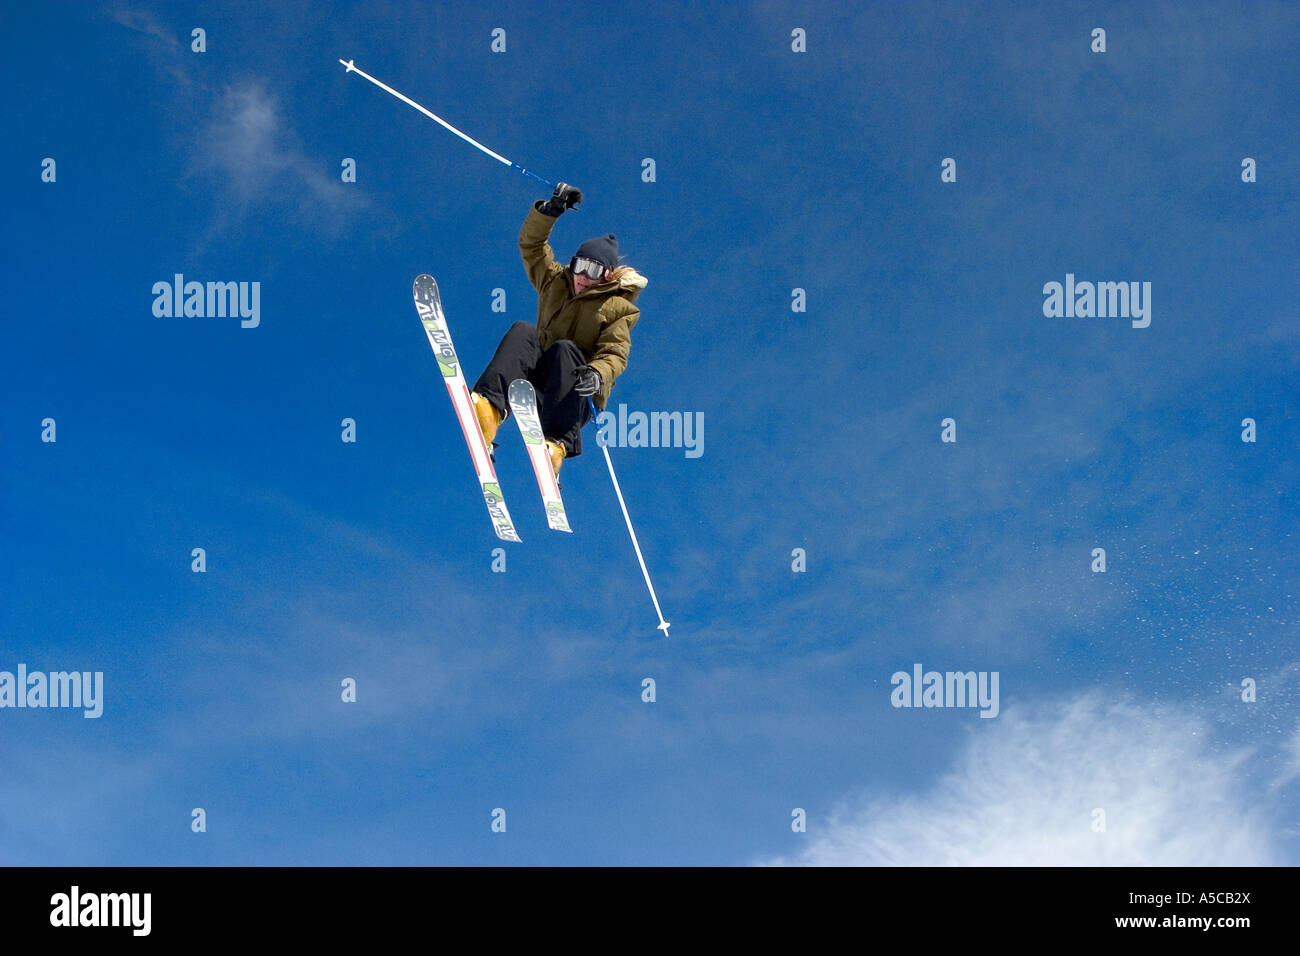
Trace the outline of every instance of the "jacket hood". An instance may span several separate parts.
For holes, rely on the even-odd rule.
[[[639,294],[648,284],[648,279],[631,267],[627,267],[627,271],[620,277],[617,288],[626,294],[629,301],[634,301]]]

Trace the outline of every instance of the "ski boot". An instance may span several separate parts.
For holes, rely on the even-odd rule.
[[[565,449],[561,443],[551,439],[547,439],[546,442],[547,449],[557,482],[557,487],[559,487],[558,477],[562,463],[565,458]]]
[[[508,412],[504,413],[496,409],[491,402],[476,392],[471,392],[471,399],[489,456],[494,464],[497,445],[494,440],[499,427],[508,416]]]

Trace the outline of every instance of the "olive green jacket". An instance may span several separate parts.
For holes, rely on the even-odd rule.
[[[540,212],[541,201],[536,201],[520,229],[519,243],[525,268],[539,295],[537,327],[539,341],[543,350],[559,340],[572,340],[582,352],[588,364],[601,374],[602,386],[592,399],[598,408],[604,409],[615,380],[626,369],[630,347],[630,331],[640,317],[634,302],[649,280],[630,268],[616,281],[592,286],[580,295],[575,295],[572,269],[555,261],[548,237],[557,219]]]

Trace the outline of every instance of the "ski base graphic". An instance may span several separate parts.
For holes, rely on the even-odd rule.
[[[504,540],[520,542],[507,508],[494,468],[473,408],[469,389],[455,351],[443,311],[436,281],[430,275],[422,274],[415,279],[413,286],[414,303],[448,390],[471,456],[487,510],[497,536]]]
[[[542,497],[549,527],[554,530],[573,533],[568,522],[556,476],[551,463],[538,412],[535,390],[530,382],[523,378],[510,383],[508,397],[511,409],[519,425],[529,458],[532,463]]]

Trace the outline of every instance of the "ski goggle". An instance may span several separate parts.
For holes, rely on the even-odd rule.
[[[584,275],[593,280],[597,280],[603,277],[607,271],[605,266],[601,263],[585,257],[574,257],[571,264],[572,271],[576,274]]]

